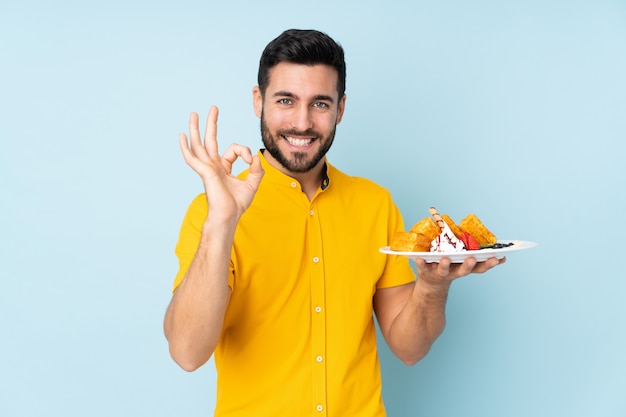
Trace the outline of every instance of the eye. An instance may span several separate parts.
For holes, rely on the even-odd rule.
[[[315,102],[314,104],[313,102],[313,107],[322,108],[327,108],[329,107],[327,103],[323,102]]]
[[[291,99],[287,98],[282,98],[278,100],[278,103],[284,105],[288,105],[292,103]]]

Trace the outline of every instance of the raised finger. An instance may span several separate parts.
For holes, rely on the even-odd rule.
[[[188,138],[187,137],[184,133],[180,133],[179,136],[179,145],[182,153],[186,161],[191,155],[191,152],[189,148]]]
[[[179,145],[185,161],[187,164],[195,170],[197,170],[201,164],[200,160],[195,156],[194,152],[190,149],[190,145],[189,145],[187,136],[182,133],[179,136]]]
[[[205,162],[209,159],[202,143],[199,128],[199,117],[197,113],[191,112],[189,120],[189,148],[194,157],[199,159],[204,162]]]
[[[209,157],[219,157],[217,142],[217,126],[218,114],[219,112],[217,106],[211,106],[207,118],[205,134],[204,145]]]
[[[190,135],[189,139],[192,150],[196,146],[201,146],[201,139],[199,129],[199,118],[197,113],[191,112],[189,119],[189,129]]]

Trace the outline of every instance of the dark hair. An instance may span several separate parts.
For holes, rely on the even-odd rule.
[[[258,85],[263,96],[269,83],[269,71],[280,62],[287,62],[306,65],[315,65],[320,64],[332,66],[338,71],[337,91],[340,100],[345,92],[346,67],[343,48],[326,34],[315,30],[305,30],[291,29],[285,31],[267,45],[261,56],[258,75]]]

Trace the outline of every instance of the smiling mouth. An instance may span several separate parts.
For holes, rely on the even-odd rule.
[[[296,138],[288,136],[283,136],[290,145],[297,147],[305,147],[309,145],[313,142],[313,138]]]

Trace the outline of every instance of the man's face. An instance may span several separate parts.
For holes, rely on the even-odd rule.
[[[264,146],[275,161],[288,171],[294,173],[305,173],[319,165],[332,144],[337,124],[341,121],[345,103],[345,96],[339,99],[336,87],[338,74],[334,68],[324,65],[311,66],[282,62],[271,69],[268,87],[263,98],[256,87],[254,91],[255,111],[261,119],[261,127]]]

